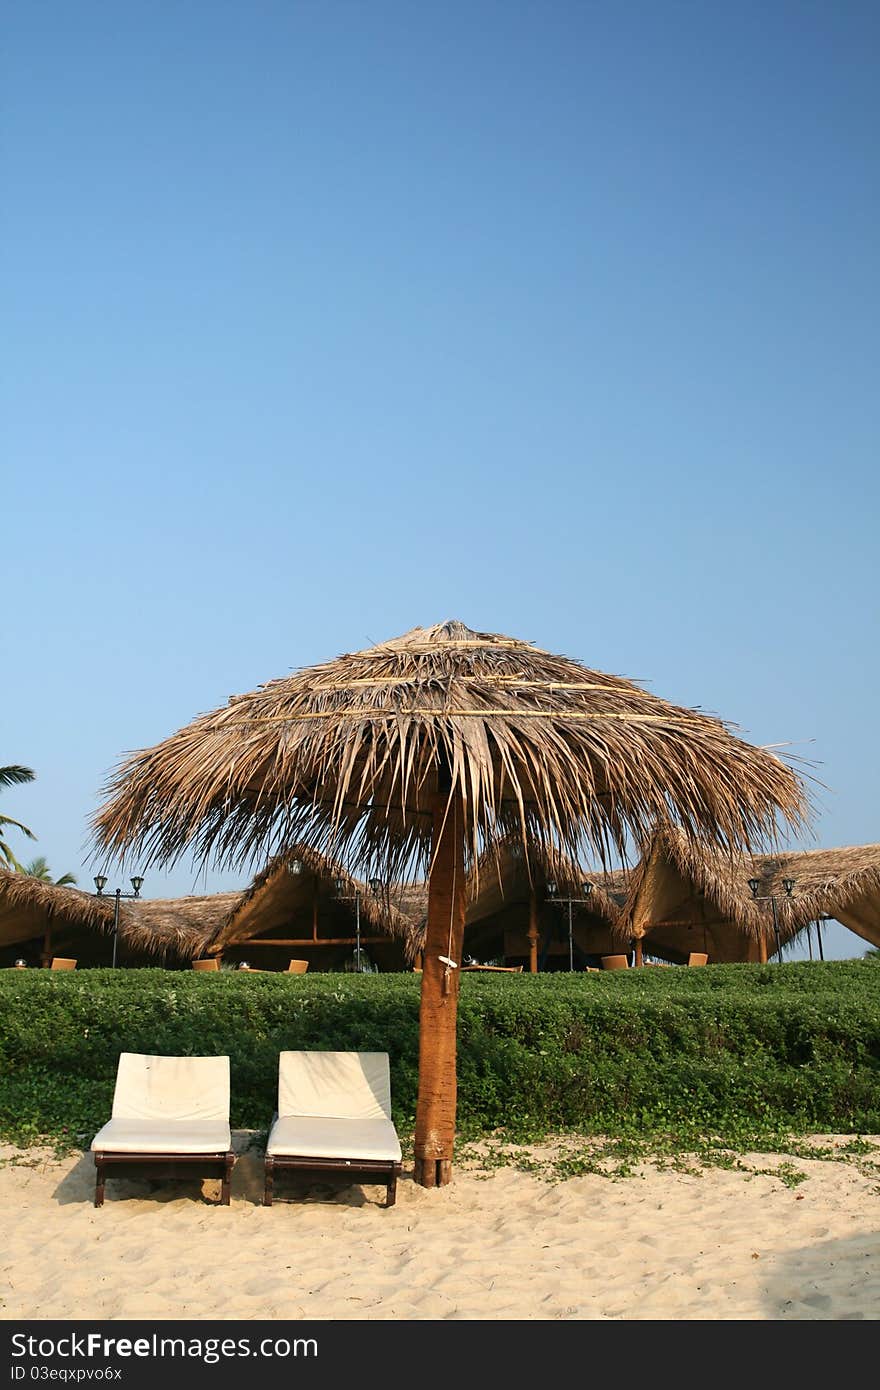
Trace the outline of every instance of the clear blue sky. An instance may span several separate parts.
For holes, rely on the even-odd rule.
[[[0,761],[33,765],[38,781],[3,795],[3,810],[31,824],[55,872],[71,869],[91,884],[84,844],[104,779],[124,751],[157,742],[199,712],[294,668],[448,617],[524,637],[736,721],[753,742],[784,742],[821,765],[814,847],[877,841],[878,521],[878,7],[873,1],[580,3],[149,0],[30,0],[5,15],[2,124],[3,735]],[[193,891],[195,875],[185,866],[147,878],[151,895]],[[865,944],[838,928],[836,954],[860,955]],[[199,889],[239,881],[209,872]]]

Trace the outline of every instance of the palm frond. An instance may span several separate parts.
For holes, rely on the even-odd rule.
[[[16,858],[10,846],[0,837],[0,858],[14,872],[24,874],[23,867]]]
[[[12,785],[27,783],[34,780],[35,774],[32,769],[19,765],[0,766],[0,788]]]
[[[21,832],[28,838],[35,841],[38,837],[27,827],[18,821],[4,815],[0,815],[0,837],[2,837],[3,827],[11,826],[17,829]]]

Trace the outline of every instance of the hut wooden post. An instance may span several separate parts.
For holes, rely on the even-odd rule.
[[[41,964],[45,967],[50,965],[52,957],[52,915],[50,911],[47,916],[41,959]]]
[[[429,882],[428,917],[424,949],[420,1007],[419,1082],[414,1149],[414,1181],[426,1187],[442,1186],[450,1182],[455,1130],[457,1089],[456,1072],[456,1026],[466,902],[463,805],[460,791],[456,788],[451,797],[444,790],[437,793],[433,808],[432,864]],[[456,964],[455,968],[445,965],[440,956],[450,957]]]
[[[643,964],[643,937],[640,935],[635,937],[634,942],[634,965],[640,968]]]
[[[766,938],[761,934],[758,941],[759,949],[759,959],[760,963],[767,963],[768,957]]]
[[[538,973],[538,951],[539,937],[537,896],[534,888],[530,891],[529,908],[529,924],[528,931],[529,953],[529,973]]]

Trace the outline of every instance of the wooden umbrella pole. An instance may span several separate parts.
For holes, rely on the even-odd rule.
[[[419,1064],[419,1082],[414,1149],[415,1154],[414,1181],[425,1187],[441,1186],[450,1182],[456,1119],[456,1025],[466,900],[464,853],[464,821],[461,794],[456,788],[451,798],[445,790],[438,793],[433,808],[433,853],[429,887],[428,914],[421,987]],[[450,967],[441,957],[449,957],[456,965]]]

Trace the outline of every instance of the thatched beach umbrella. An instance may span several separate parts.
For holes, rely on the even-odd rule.
[[[302,842],[390,880],[429,870],[429,901],[420,1013],[420,1075],[415,1146],[417,1180],[428,1186],[449,1181],[454,1138],[456,1015],[468,868],[493,841],[519,835],[524,842],[577,856],[582,847],[624,853],[629,833],[645,843],[657,822],[670,821],[721,846],[748,846],[774,833],[778,816],[795,823],[806,813],[802,786],[791,770],[772,753],[746,744],[715,718],[670,704],[621,678],[600,673],[521,641],[447,622],[278,679],[199,718],[161,744],[131,756],[118,770],[95,824],[98,845],[107,853],[137,852],[139,865],[171,862],[187,852],[233,866]]]

